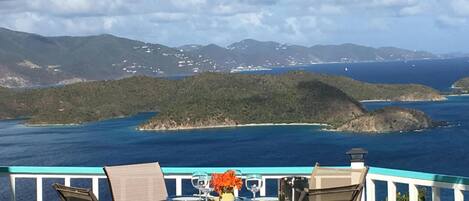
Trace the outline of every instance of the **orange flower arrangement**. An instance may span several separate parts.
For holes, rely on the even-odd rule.
[[[236,177],[235,172],[236,171],[230,170],[224,173],[220,174],[214,173],[211,178],[211,184],[216,192],[220,195],[224,192],[233,192],[234,188],[239,189],[243,188],[242,187],[243,183],[241,178]]]

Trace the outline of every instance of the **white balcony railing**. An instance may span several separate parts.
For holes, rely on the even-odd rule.
[[[440,201],[440,189],[452,189],[454,192],[454,201],[464,201],[464,191],[469,191],[469,178],[410,171],[391,169],[374,167],[370,167],[366,180],[366,193],[362,200],[371,201],[375,201],[376,197],[375,181],[383,181],[387,183],[387,189],[388,201],[396,201],[396,184],[408,184],[410,201],[418,201],[418,186],[432,187],[432,201]],[[99,180],[106,178],[102,168],[100,167],[47,167],[13,166],[11,167],[0,167],[0,177],[9,177],[10,182],[10,186],[0,186],[0,188],[9,188],[11,195],[13,201],[15,201],[17,196],[16,187],[16,180],[20,178],[28,178],[36,180],[36,201],[43,201],[43,184],[45,179],[63,179],[65,185],[70,185],[71,179],[87,179],[91,180],[91,188],[95,195],[99,197]],[[176,195],[182,195],[183,191],[183,180],[189,180],[193,172],[198,171],[203,171],[213,173],[218,173],[223,172],[229,169],[239,169],[245,174],[261,174],[263,180],[277,179],[289,176],[300,176],[309,177],[314,167],[226,167],[212,168],[190,167],[163,167],[162,169],[166,179],[175,180],[176,187],[175,192]],[[264,185],[260,192],[260,196],[265,196],[267,188]]]

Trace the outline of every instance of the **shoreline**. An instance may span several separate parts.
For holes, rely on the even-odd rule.
[[[371,99],[369,100],[362,100],[358,102],[362,103],[366,103],[381,102],[392,102],[391,100],[379,99]]]
[[[454,94],[444,95],[447,97],[461,96],[469,96],[469,93],[464,93],[462,94]]]
[[[22,124],[28,127],[66,127],[79,126],[84,124],[82,123],[78,123],[62,124],[37,124],[26,123]]]
[[[203,129],[226,128],[246,127],[261,126],[330,126],[330,125],[319,123],[260,123],[256,124],[255,122],[250,124],[242,124],[234,125],[236,124],[224,125],[203,126],[197,127],[183,127],[164,129],[144,129],[137,126],[136,130],[143,131],[167,131],[188,130]],[[359,103],[373,103],[396,102],[434,102],[445,101],[449,100],[445,97],[469,96],[469,92],[464,94],[456,94],[442,95],[445,99],[426,99],[404,100],[400,100],[378,99],[360,100]],[[31,127],[69,127],[80,126],[92,122],[97,122],[105,120],[124,118],[134,115],[126,115],[124,116],[113,117],[106,119],[102,119],[94,121],[77,123],[53,124],[55,123],[41,123],[37,124],[33,123],[23,123],[24,126]],[[3,118],[5,119],[0,119],[0,121],[17,120],[26,120],[23,118]]]
[[[146,129],[138,127],[137,126],[136,130],[141,131],[170,131],[191,130],[206,129],[227,128],[250,127],[272,126],[329,126],[328,124],[318,123],[257,123],[259,124],[254,123],[252,124],[240,124],[234,125],[236,124],[228,125],[215,125],[209,126],[189,127],[180,127],[164,129]]]
[[[363,103],[367,103],[384,102],[432,102],[447,101],[447,96],[453,96],[451,95],[441,95],[445,98],[439,99],[424,99],[406,100],[399,100],[381,99],[377,99],[361,100],[358,102]],[[469,97],[469,94],[468,95]]]

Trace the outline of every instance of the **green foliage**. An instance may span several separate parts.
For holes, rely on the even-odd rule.
[[[357,81],[347,77],[327,75],[323,74],[313,74],[300,71],[288,73],[286,76],[290,76],[291,79],[306,80],[310,80],[312,79],[320,81],[340,89],[352,97],[357,100],[393,100],[398,101],[406,98],[413,99],[423,99],[428,100],[434,98],[441,98],[438,91],[426,86],[415,84],[374,84]]]
[[[408,201],[410,200],[409,195],[410,194],[406,193],[397,192],[396,197],[396,201]],[[419,188],[418,191],[418,201],[426,201],[426,189],[424,188]],[[388,200],[386,197],[386,201]]]
[[[397,87],[393,85],[375,85],[352,80],[347,78],[300,72],[295,72],[282,75],[259,75],[207,73],[182,79],[170,80],[145,77],[133,77],[120,80],[80,83],[64,86],[16,91],[0,88],[0,118],[6,118],[29,117],[29,123],[41,124],[56,123],[61,124],[85,122],[130,115],[147,111],[159,111],[159,115],[153,119],[157,121],[173,121],[191,124],[209,121],[217,122],[229,120],[239,123],[289,123],[293,122],[338,124],[365,112],[356,100],[371,99],[385,99],[397,96],[404,96],[409,93],[427,95],[427,93],[439,95],[428,87],[408,85],[404,85]]]
[[[205,74],[198,76],[184,79],[177,83],[178,89],[172,95],[171,102],[162,106],[161,112],[152,120],[161,124],[166,121],[173,121],[183,124],[193,125],[198,124],[219,124],[225,121],[233,121],[238,124],[257,123],[331,123],[342,122],[354,117],[348,113],[354,112],[363,113],[360,104],[339,90],[316,80],[297,82],[291,79],[296,85],[278,81],[282,76],[235,75]],[[348,109],[338,110],[342,107]]]

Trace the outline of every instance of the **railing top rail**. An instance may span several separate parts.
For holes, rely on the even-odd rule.
[[[239,170],[245,174],[281,175],[310,175],[314,167],[296,166],[298,167],[162,167],[163,174],[174,175],[189,175],[196,171],[203,171],[211,173],[220,173],[230,169],[235,169]],[[72,175],[104,175],[103,167],[54,167],[16,166],[11,166],[9,167],[0,167],[0,174],[49,174]],[[423,180],[455,184],[469,185],[469,177],[455,176],[429,173],[403,170],[385,168],[375,167],[370,167],[369,174],[373,174]]]
[[[239,170],[245,174],[252,174],[275,175],[307,175],[312,173],[313,167],[301,167],[296,167],[162,167],[163,174],[168,174],[189,175],[197,171],[203,171],[211,173],[221,173],[227,170],[231,169],[235,169]],[[9,167],[0,167],[0,173],[7,174],[68,174],[91,175],[104,175],[103,167],[74,167],[44,166],[40,167],[32,166],[11,166]]]
[[[446,183],[457,184],[469,185],[469,177],[457,176],[438,174],[429,173],[412,171],[393,169],[385,168],[373,167],[369,169],[369,174],[374,174],[399,177],[415,179]]]

